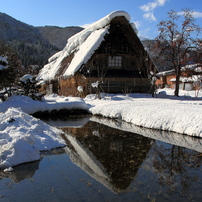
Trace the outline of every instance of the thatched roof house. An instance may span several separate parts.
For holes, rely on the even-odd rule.
[[[193,90],[197,90],[201,87],[202,77],[202,64],[192,64],[182,67],[181,70],[180,81],[179,86],[181,90],[185,90],[189,91]],[[156,80],[156,85],[160,88],[170,88],[175,89],[176,81],[176,74],[174,69],[166,71],[160,72],[156,75],[160,78]]]
[[[49,60],[49,63],[39,72],[38,79],[46,80],[46,90],[50,93],[56,93],[60,95],[71,95],[76,96],[80,93],[77,91],[82,91],[84,95],[95,92],[95,86],[97,85],[92,86],[92,83],[99,81],[104,92],[109,93],[136,92],[148,92],[150,88],[150,82],[148,77],[150,71],[155,71],[155,68],[137,35],[137,30],[134,23],[130,23],[130,16],[125,12],[121,11],[117,11],[110,14],[98,21],[92,24],[82,31],[68,39],[66,47],[61,51],[52,56]]]

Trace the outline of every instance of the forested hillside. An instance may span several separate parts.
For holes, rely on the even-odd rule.
[[[35,27],[24,23],[19,21],[4,13],[0,13],[0,41],[5,44],[17,53],[22,63],[22,65],[26,67],[30,65],[37,65],[42,67],[46,64],[49,57],[63,48],[68,38],[83,29],[79,27],[72,27],[62,28],[49,26],[41,27]],[[1,50],[1,55],[3,50]]]
[[[63,49],[67,42],[67,39],[74,35],[84,29],[80,27],[73,27],[75,26],[69,27],[65,27],[63,28],[55,26],[46,26],[44,27],[36,27],[40,30],[39,31],[43,37],[44,38],[50,42],[53,45],[59,48],[59,49]]]

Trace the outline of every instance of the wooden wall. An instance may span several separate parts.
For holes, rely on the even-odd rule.
[[[48,92],[48,94],[55,93],[60,94],[58,95],[68,96],[70,95],[75,96],[84,97],[89,94],[94,93],[96,93],[96,88],[92,88],[92,83],[97,82],[99,79],[96,77],[85,77],[80,74],[75,75],[77,76],[67,78],[63,78],[61,77],[58,81],[58,82],[54,81],[54,82],[49,84],[46,88]],[[103,78],[101,85],[103,91],[101,92],[108,93],[148,93],[150,89],[150,83],[149,79],[143,78],[126,78],[121,77],[117,78]],[[78,86],[82,86],[83,87],[83,91],[82,93],[77,90]]]

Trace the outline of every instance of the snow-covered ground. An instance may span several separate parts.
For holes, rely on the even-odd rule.
[[[57,94],[53,94],[49,96],[45,96],[42,101],[43,102],[37,101],[35,101],[30,98],[26,96],[12,96],[8,98],[6,102],[0,102],[0,112],[4,112],[10,107],[20,108],[23,112],[30,114],[32,114],[38,111],[50,111],[54,109],[56,110],[63,109],[73,109],[71,108],[80,109],[87,109],[89,108],[82,98],[76,97],[62,97],[55,95]]]
[[[72,97],[60,97],[56,95],[45,96],[42,102],[36,101],[24,96],[13,96],[4,102],[0,102],[0,168],[8,168],[21,163],[32,161],[40,159],[40,150],[47,150],[65,145],[64,141],[57,135],[63,132],[46,124],[38,119],[34,118],[29,114],[39,111],[44,111],[56,109],[70,109],[75,108],[89,110],[92,114],[121,120],[139,126],[156,129],[176,132],[192,136],[202,137],[202,95],[199,95],[201,99],[195,99],[195,92],[181,91],[178,98],[173,96],[173,90],[164,88],[157,98],[152,98],[151,95],[141,94],[119,95],[102,95],[102,100],[95,99],[95,95],[88,95],[85,99]]]
[[[173,96],[169,96],[169,94],[173,95],[173,90],[168,89],[164,89],[162,94],[158,94],[158,98],[152,98],[151,95],[141,94],[132,94],[128,96],[121,95],[111,96],[106,96],[101,100],[93,100],[91,95],[86,97],[85,101],[92,106],[89,110],[92,114],[97,115],[101,115],[105,117],[119,119],[132,124],[143,127],[161,130],[171,131],[192,136],[202,137],[202,100],[191,98],[195,92],[189,92],[189,96],[185,91],[181,93],[181,97],[177,98]]]

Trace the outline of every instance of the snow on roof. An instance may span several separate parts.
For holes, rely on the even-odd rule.
[[[8,68],[8,64],[7,57],[1,56],[0,57],[0,62],[5,63],[5,66],[4,64],[0,64],[0,70],[7,69]]]
[[[49,63],[46,65],[44,67],[40,72],[38,76],[38,79],[49,80],[55,78],[56,75],[61,65],[62,60],[69,55],[74,52],[74,57],[70,65],[63,75],[67,76],[71,76],[74,75],[76,71],[80,68],[82,64],[85,64],[99,46],[104,39],[104,37],[108,32],[109,28],[109,24],[112,19],[119,16],[124,16],[130,22],[130,18],[129,14],[123,11],[115,11],[101,19],[96,22],[93,23],[83,30],[75,35],[68,39],[67,43],[63,50],[50,57],[48,61]],[[135,33],[137,34],[137,30],[135,25],[134,23],[130,23]]]
[[[194,70],[192,71],[198,72],[202,72],[202,64],[197,64],[199,63],[195,64],[192,64],[183,66],[181,69],[181,71]],[[171,70],[160,72],[156,75],[160,76],[165,76],[171,74],[172,74],[176,71],[173,69]]]
[[[158,76],[164,76],[169,75],[174,73],[176,71],[174,69],[170,70],[164,71],[157,73]]]
[[[4,63],[8,64],[7,57],[4,56],[0,56],[0,61],[4,62]]]
[[[193,75],[190,77],[180,77],[180,81],[184,83],[187,82],[196,82],[202,79],[201,75]],[[171,82],[175,82],[176,80],[176,78],[174,78],[170,79]]]
[[[193,64],[187,65],[181,68],[182,71],[191,70],[197,71],[197,69],[200,70],[202,65],[202,64],[201,64],[195,63],[197,64]]]
[[[28,74],[25,75],[19,80],[25,83],[29,82],[27,81],[32,81],[33,77],[32,75]]]
[[[70,65],[67,69],[64,75],[74,75],[74,72],[78,70],[79,67],[81,67],[81,65],[86,63],[91,57],[94,52],[99,46],[103,40],[106,33],[108,33],[108,30],[109,26],[105,27],[107,28],[100,29],[93,32],[91,34],[80,47],[79,51],[75,55]],[[87,50],[89,51],[86,51]]]

